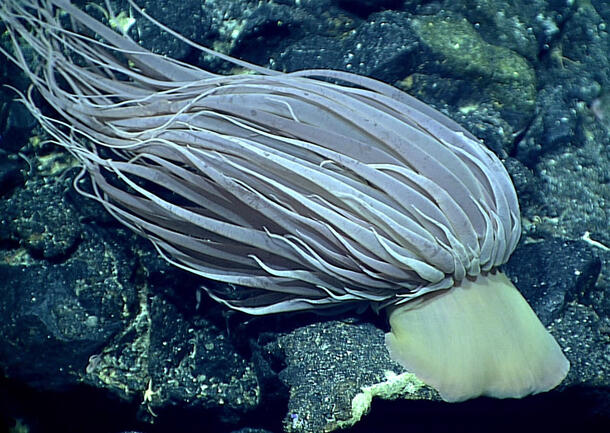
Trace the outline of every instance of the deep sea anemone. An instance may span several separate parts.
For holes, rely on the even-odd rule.
[[[0,16],[13,41],[13,51],[3,53],[24,70],[35,88],[58,113],[51,118],[40,112],[30,93],[21,98],[56,143],[71,151],[92,181],[92,192],[80,192],[100,202],[116,219],[152,242],[162,256],[176,266],[225,285],[231,290],[209,289],[210,296],[231,307],[254,315],[366,303],[388,312],[391,329],[385,339],[392,357],[435,389],[449,402],[480,396],[517,397],[550,390],[564,379],[570,366],[556,342],[509,280],[496,268],[507,261],[520,238],[520,215],[515,189],[501,161],[466,130],[431,107],[394,88],[372,79],[335,70],[306,70],[284,74],[238,60],[194,44],[152,19],[132,3],[134,9],[163,29],[200,50],[250,71],[244,74],[220,75],[150,52],[64,0],[2,0]]]

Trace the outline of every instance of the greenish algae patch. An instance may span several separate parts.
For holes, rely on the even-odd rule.
[[[422,42],[437,59],[437,66],[441,74],[455,77],[470,78],[473,84],[477,85],[497,103],[512,111],[533,112],[536,95],[536,78],[534,70],[527,60],[516,52],[505,47],[486,42],[466,18],[450,15],[445,16],[425,16],[412,20],[411,25]]]
[[[451,63],[450,67],[454,67],[465,73],[476,75],[491,76],[497,81],[506,82],[516,80],[528,83],[534,80],[534,71],[526,60],[515,52],[505,47],[489,44],[482,38],[465,18],[451,17],[440,18],[436,17],[423,17],[413,21],[413,27],[421,38],[432,51],[442,55],[444,59]]]
[[[384,372],[386,380],[369,386],[363,387],[360,393],[356,394],[352,400],[352,417],[346,420],[337,421],[337,427],[342,428],[350,427],[357,423],[369,410],[374,397],[379,397],[387,400],[391,400],[403,397],[408,397],[414,395],[421,388],[426,385],[412,373],[407,373],[397,374],[389,370]]]

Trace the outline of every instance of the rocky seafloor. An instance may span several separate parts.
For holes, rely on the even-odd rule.
[[[245,431],[329,432],[343,428],[347,431],[460,431],[543,430],[610,431],[610,37],[610,4],[604,1],[350,1],[328,0],[272,1],[226,0],[170,2],[138,1],[149,13],[194,41],[259,64],[286,71],[308,68],[335,68],[370,76],[391,83],[443,111],[479,137],[504,160],[519,193],[524,230],[520,244],[505,269],[564,350],[572,366],[569,375],[559,388],[543,395],[508,401],[483,399],[457,404],[442,403],[436,393],[390,359],[382,341],[387,319],[370,312],[343,312],[336,315],[295,314],[253,318],[227,309],[208,299],[201,289],[205,281],[172,267],[158,257],[153,247],[114,221],[99,205],[77,194],[71,184],[78,171],[70,154],[45,142],[43,133],[9,87],[0,88],[0,372],[0,430],[26,428],[30,431]],[[221,72],[225,66],[166,36],[137,16],[131,35],[149,48]],[[29,84],[13,65],[0,61],[0,82],[24,90]],[[115,11],[130,11],[126,2],[110,1]],[[0,40],[7,47],[7,33]]]

